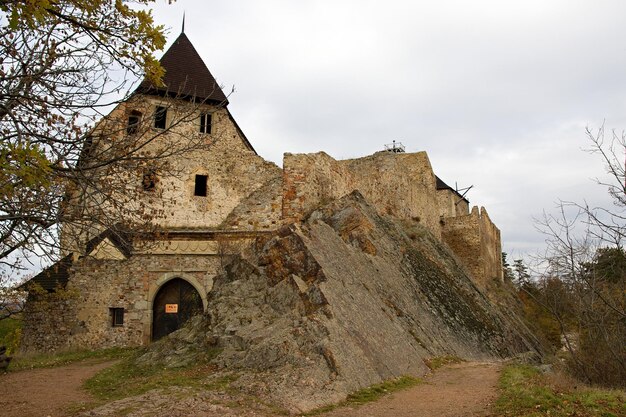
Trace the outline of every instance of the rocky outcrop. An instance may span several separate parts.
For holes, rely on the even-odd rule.
[[[470,359],[501,358],[539,348],[533,336],[521,323],[508,320],[481,292],[463,270],[450,251],[417,222],[381,217],[357,191],[315,211],[305,221],[282,228],[273,238],[261,243],[253,256],[236,258],[215,281],[209,299],[208,317],[194,325],[203,331],[182,330],[187,344],[190,338],[207,349],[219,347],[222,353],[213,360],[221,369],[243,371],[236,383],[240,388],[261,395],[294,411],[304,411],[344,399],[348,393],[384,380],[406,374],[421,375],[428,372],[423,360],[438,355],[454,355]],[[151,360],[159,360],[159,355],[152,354]],[[163,358],[171,352],[161,350]]]

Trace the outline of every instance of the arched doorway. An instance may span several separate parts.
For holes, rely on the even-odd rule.
[[[182,327],[182,325],[192,317],[203,312],[203,305],[201,297],[197,290],[188,282],[180,278],[175,278],[166,282],[157,292],[153,304],[153,313],[152,340],[155,341]]]

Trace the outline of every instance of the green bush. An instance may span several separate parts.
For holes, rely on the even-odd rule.
[[[21,341],[22,324],[21,320],[14,318],[6,318],[0,321],[0,346],[6,346],[8,355],[12,355],[16,353],[19,349],[20,339]]]

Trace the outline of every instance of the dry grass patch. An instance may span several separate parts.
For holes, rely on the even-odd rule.
[[[563,377],[558,374],[543,374],[536,368],[526,365],[510,365],[504,368],[499,383],[500,395],[494,406],[494,416],[522,416],[526,417],[547,415],[556,417],[579,416],[618,417],[626,415],[626,392],[617,390],[606,390],[587,387],[580,383],[568,377]]]
[[[463,359],[457,356],[449,355],[439,356],[424,360],[424,362],[428,368],[432,371],[436,370],[442,367],[447,365],[465,362]]]

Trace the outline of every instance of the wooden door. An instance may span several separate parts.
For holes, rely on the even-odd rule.
[[[190,283],[180,278],[176,278],[167,282],[160,288],[155,297],[153,304],[153,315],[152,340],[155,341],[180,328],[192,317],[203,312],[202,300],[200,295]]]

